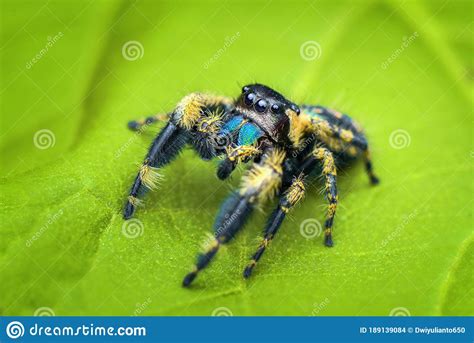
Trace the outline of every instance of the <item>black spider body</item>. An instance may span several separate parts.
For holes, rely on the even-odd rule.
[[[218,156],[222,158],[216,174],[221,179],[226,179],[239,163],[253,162],[242,180],[239,191],[231,194],[223,204],[214,224],[214,235],[205,251],[199,255],[194,269],[184,278],[183,285],[188,286],[202,269],[208,265],[221,245],[229,241],[243,225],[255,207],[273,197],[278,196],[278,205],[270,217],[264,232],[264,238],[244,272],[244,277],[249,277],[254,267],[275,235],[287,213],[302,199],[305,191],[305,179],[316,171],[324,176],[328,207],[325,224],[324,241],[327,246],[333,246],[332,229],[337,205],[336,168],[362,156],[371,182],[375,184],[379,182],[373,173],[367,141],[359,125],[347,115],[322,106],[297,105],[269,87],[259,84],[244,86],[241,94],[236,100],[199,93],[193,93],[183,98],[169,116],[169,121],[153,142],[130,191],[124,211],[124,219],[132,216],[146,190],[156,188],[157,169],[169,163],[186,144],[192,145],[202,159],[209,160]],[[135,129],[158,120],[163,116],[158,115],[142,121],[129,122],[129,127]]]

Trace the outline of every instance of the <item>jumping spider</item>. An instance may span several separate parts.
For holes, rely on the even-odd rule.
[[[336,183],[336,168],[360,156],[364,159],[366,170],[372,184],[378,184],[378,179],[373,173],[367,141],[359,125],[347,115],[322,106],[303,105],[299,106],[272,89],[261,84],[253,84],[242,87],[242,92],[236,100],[226,97],[195,93],[185,96],[168,116],[168,122],[154,140],[136,177],[124,209],[124,219],[131,218],[145,191],[156,187],[157,170],[170,162],[186,144],[190,144],[205,161],[218,156],[222,158],[217,171],[218,179],[225,180],[239,163],[253,162],[241,181],[240,189],[229,196],[224,202],[214,224],[215,232],[207,249],[198,256],[195,268],[183,279],[183,286],[189,286],[200,271],[207,266],[216,254],[221,244],[227,243],[242,227],[254,208],[276,195],[278,199],[278,205],[271,215],[264,231],[264,237],[243,273],[247,279],[276,233],[287,213],[304,197],[306,176],[317,173],[325,178],[325,191],[328,204],[324,235],[324,244],[329,247],[333,245],[332,230],[338,199]],[[129,122],[129,128],[136,130],[163,118],[161,114],[143,120]]]

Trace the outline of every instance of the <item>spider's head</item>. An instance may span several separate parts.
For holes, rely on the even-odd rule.
[[[300,111],[298,106],[285,98],[284,96],[272,89],[261,84],[246,85],[242,89],[242,93],[237,101],[238,107],[243,113],[245,117],[256,124],[274,140],[278,141],[282,138],[286,137],[289,127],[289,114],[294,112],[299,115]]]

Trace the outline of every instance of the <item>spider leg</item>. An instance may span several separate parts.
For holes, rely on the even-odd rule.
[[[144,161],[141,166],[132,186],[129,193],[123,214],[124,219],[131,218],[136,208],[140,204],[140,199],[148,189],[156,189],[160,177],[157,171],[157,169],[167,164],[176,156],[186,143],[188,139],[187,132],[170,121],[162,130],[154,140],[149,149]]]
[[[221,245],[227,243],[239,230],[244,224],[254,208],[247,197],[234,193],[225,200],[217,217],[214,224],[214,235],[211,241],[207,245],[204,251],[198,255],[196,263],[191,272],[188,273],[183,280],[182,284],[184,287],[188,287],[202,269],[206,268],[218,251]]]
[[[351,130],[344,129],[321,120],[313,119],[313,127],[321,138],[326,142],[332,138],[339,140],[350,147],[354,147],[363,153],[364,162],[366,171],[372,184],[378,184],[379,180],[374,174],[367,140],[363,133],[359,129]],[[339,148],[334,150],[338,150]]]
[[[133,131],[139,131],[144,127],[148,125],[150,125],[156,122],[162,121],[166,121],[168,119],[168,115],[166,114],[158,114],[150,116],[149,116],[145,118],[137,120],[133,120],[128,122],[128,128]]]
[[[290,186],[280,198],[278,206],[271,215],[264,231],[264,237],[251,259],[251,261],[245,269],[243,274],[244,278],[250,277],[253,269],[262,256],[269,244],[276,234],[284,219],[289,210],[303,198],[305,190],[303,179],[303,173],[297,178],[295,178]]]
[[[371,184],[375,185],[379,183],[380,181],[378,177],[374,174],[370,151],[368,147],[363,153],[365,155],[363,155],[366,172],[368,175],[371,182]]]
[[[336,178],[337,173],[333,153],[326,148],[320,147],[316,147],[313,151],[311,156],[306,159],[303,163],[301,169],[303,173],[308,174],[315,168],[317,162],[322,163],[322,173],[325,178],[325,188],[328,205],[327,213],[325,223],[325,245],[329,247],[333,246],[332,233],[332,228],[338,201]]]
[[[211,261],[218,251],[221,245],[227,243],[243,226],[255,206],[265,201],[274,195],[280,187],[283,172],[282,164],[286,154],[276,150],[266,153],[261,162],[252,166],[243,178],[239,192],[231,195],[223,204],[214,224],[215,233],[212,241],[206,249],[198,255],[196,263],[191,272],[186,275],[182,283],[184,287],[188,287],[196,277],[200,271],[204,269]]]
[[[191,141],[192,134],[198,131],[197,124],[200,119],[208,120],[209,116],[206,109],[221,107],[226,109],[230,108],[232,101],[227,98],[198,93],[191,93],[183,98],[170,116],[170,120],[153,141],[130,190],[123,214],[124,219],[130,219],[140,202],[140,199],[148,189],[155,189],[160,177],[156,169],[164,166],[173,160],[178,154],[187,142]],[[205,129],[208,130],[215,127],[212,125]],[[217,125],[215,120],[214,125]]]

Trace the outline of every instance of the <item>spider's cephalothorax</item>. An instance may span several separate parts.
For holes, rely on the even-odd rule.
[[[159,177],[157,170],[171,161],[187,143],[191,145],[203,159],[208,160],[218,156],[222,158],[216,174],[221,179],[226,179],[239,163],[253,162],[243,177],[239,190],[231,194],[224,202],[214,224],[215,232],[204,252],[199,254],[194,269],[184,278],[183,285],[188,286],[202,269],[208,265],[221,245],[229,241],[244,224],[254,208],[273,197],[278,196],[278,205],[271,215],[264,231],[264,237],[251,261],[244,271],[244,277],[248,277],[275,235],[287,213],[304,197],[306,179],[316,172],[324,176],[328,208],[325,222],[324,241],[326,246],[333,246],[332,227],[338,201],[336,183],[336,168],[360,156],[364,159],[367,173],[373,185],[379,182],[373,173],[367,141],[359,125],[347,115],[322,106],[296,105],[274,90],[261,84],[243,86],[241,95],[234,101],[230,98],[198,93],[193,93],[183,98],[169,115],[168,122],[154,140],[131,188],[124,211],[124,219],[130,219],[146,190],[155,188]],[[161,119],[164,115],[155,115],[144,120],[129,122],[129,128],[136,130]]]

